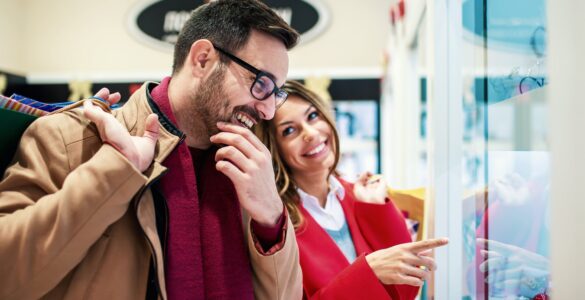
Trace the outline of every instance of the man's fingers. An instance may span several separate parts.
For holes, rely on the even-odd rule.
[[[248,158],[253,159],[260,154],[260,153],[245,136],[232,132],[228,131],[224,131],[217,134],[211,137],[210,140],[212,143],[232,146],[236,148]]]
[[[116,92],[112,94],[105,100],[109,103],[110,106],[117,103],[121,100],[121,94],[118,92]]]
[[[99,98],[100,98],[106,101],[107,101],[110,106],[117,103],[121,100],[121,95],[119,92],[111,93],[110,92],[108,88],[104,87],[103,87],[93,96]]]
[[[104,87],[102,88],[93,96],[98,97],[104,99],[108,99],[109,95],[110,97],[110,90]]]
[[[242,173],[235,165],[228,161],[224,160],[221,160],[216,163],[216,169],[221,172],[225,175],[231,180],[235,186],[239,178],[241,178],[246,175]]]
[[[227,160],[231,162],[243,172],[247,172],[252,166],[251,161],[234,146],[224,146],[217,151],[215,157],[215,162],[222,160]]]
[[[416,253],[419,253],[429,249],[432,249],[443,246],[448,244],[448,239],[446,238],[439,238],[437,239],[433,239],[425,240],[417,242],[413,242],[405,245],[407,248]]]
[[[91,101],[92,100],[85,100],[83,104],[84,108],[83,112],[85,117],[87,118],[94,123],[99,126],[102,125],[105,112],[104,112],[100,109],[95,107]]]
[[[254,133],[250,130],[234,124],[223,122],[218,122],[217,125],[220,130],[226,132],[231,132],[243,136],[252,146],[258,150],[262,151],[266,148],[262,142],[258,139]]]
[[[154,144],[156,144],[157,141],[159,136],[159,127],[158,116],[155,114],[150,114],[147,118],[145,124],[145,130],[143,136],[145,138],[146,138]]]

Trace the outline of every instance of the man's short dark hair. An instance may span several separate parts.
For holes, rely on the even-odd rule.
[[[235,52],[245,45],[249,37],[251,30],[256,30],[267,34],[281,40],[287,49],[294,47],[298,40],[299,34],[265,4],[256,0],[220,0],[205,4],[195,9],[181,31],[175,46],[173,68],[173,75],[181,69],[193,43],[200,39],[208,39],[218,46],[231,52]],[[222,56],[222,61],[227,63],[227,59]]]

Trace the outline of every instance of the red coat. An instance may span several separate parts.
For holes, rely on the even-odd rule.
[[[340,249],[328,234],[311,216],[301,205],[300,209],[304,219],[303,224],[297,229],[296,234],[300,256],[300,262],[303,274],[304,299],[414,299],[418,292],[418,287],[403,285],[384,285],[378,280],[373,271],[366,262],[365,255],[377,250],[412,241],[401,213],[390,201],[383,205],[369,204],[356,201],[353,192],[353,184],[340,180],[345,190],[345,197],[341,203],[358,258],[351,265]]]

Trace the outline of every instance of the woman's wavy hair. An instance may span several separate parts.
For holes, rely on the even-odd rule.
[[[257,125],[255,130],[257,135],[267,147],[271,154],[274,168],[277,188],[280,196],[284,204],[287,209],[295,229],[299,227],[303,221],[302,215],[299,209],[299,195],[296,189],[297,185],[292,175],[291,170],[281,155],[276,140],[276,127],[273,121],[264,120]],[[336,168],[340,158],[339,139],[338,133],[336,129],[333,112],[331,104],[320,97],[315,93],[308,89],[299,82],[288,80],[284,85],[283,89],[288,92],[289,96],[297,96],[306,101],[314,106],[320,115],[331,127],[334,140],[332,144],[335,157],[334,162],[329,175],[333,174],[337,175]]]

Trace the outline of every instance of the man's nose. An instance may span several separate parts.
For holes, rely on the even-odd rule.
[[[265,120],[270,120],[274,117],[276,109],[276,99],[274,94],[268,98],[264,100],[260,101],[261,100],[257,100],[254,106],[260,117]]]

